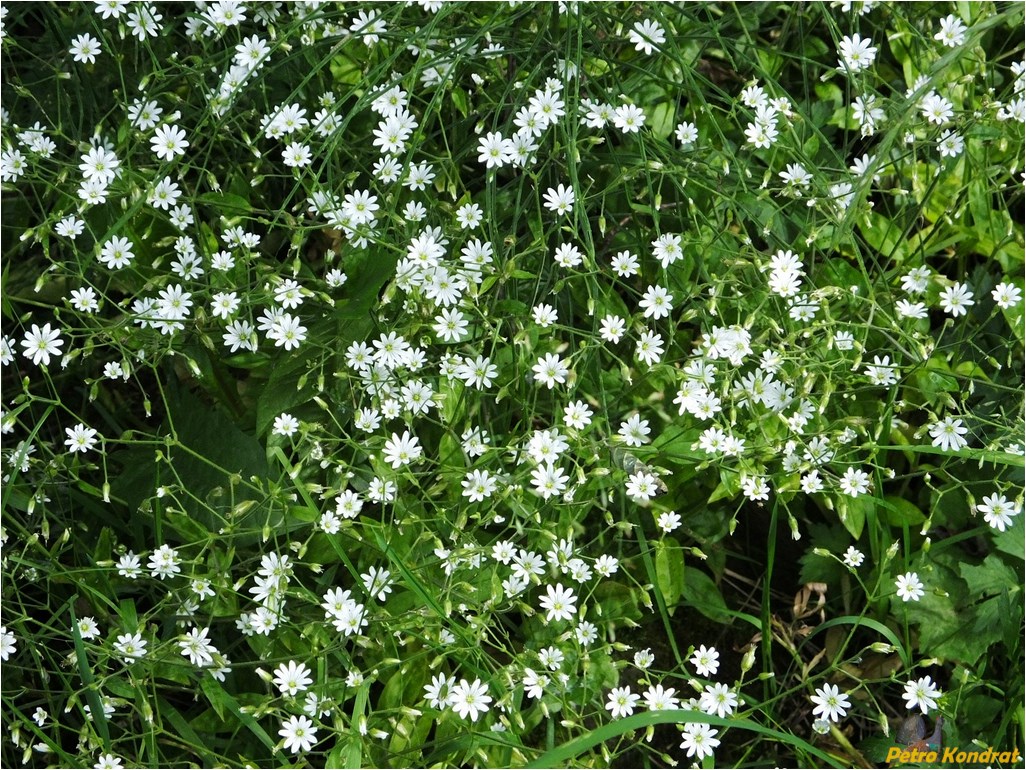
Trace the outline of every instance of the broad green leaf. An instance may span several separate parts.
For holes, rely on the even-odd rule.
[[[856,498],[851,498],[846,496],[840,497],[836,500],[836,507],[838,516],[842,524],[855,540],[860,539],[867,516],[872,512],[874,505],[874,499],[866,494]]]
[[[916,528],[926,520],[925,514],[915,505],[908,500],[899,496],[888,495],[884,499],[876,498],[871,498],[884,512],[883,517],[890,526]]]
[[[647,125],[655,137],[662,140],[667,139],[675,129],[674,118],[674,106],[668,102],[661,102],[649,111],[649,118]]]
[[[685,573],[682,594],[686,605],[694,608],[708,618],[718,623],[729,623],[733,617],[725,602],[719,589],[708,575],[692,566]]]
[[[964,564],[959,565],[959,574],[966,582],[972,595],[977,596],[986,596],[1005,593],[1018,587],[1021,580],[1020,576],[998,556],[991,554],[984,559],[983,563],[978,565]]]

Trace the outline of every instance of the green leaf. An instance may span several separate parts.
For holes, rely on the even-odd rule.
[[[226,216],[250,213],[252,209],[250,202],[241,196],[229,193],[217,192],[208,192],[199,196],[198,201],[212,206],[220,213]]]
[[[668,102],[660,102],[650,111],[649,116],[648,125],[653,135],[657,138],[663,140],[667,139],[675,129],[674,120],[674,107],[672,103]]]
[[[1005,532],[992,532],[992,541],[996,550],[1000,552],[1014,557],[1020,561],[1026,561],[1026,545],[1021,528],[1017,526],[1013,523],[1013,527],[1007,528]]]
[[[251,714],[243,712],[238,702],[221,687],[220,683],[211,677],[202,677],[200,684],[201,689],[216,712],[220,714],[224,711],[229,712],[251,732],[269,750],[274,750],[275,742],[259,724]]]
[[[211,534],[204,526],[191,516],[181,511],[168,509],[161,513],[164,522],[182,538],[184,542],[193,543],[204,543],[211,539]]]
[[[770,729],[747,719],[725,719],[695,711],[683,710],[667,710],[646,712],[610,722],[598,728],[586,733],[540,755],[526,764],[524,768],[549,768],[562,767],[585,752],[601,743],[615,739],[631,732],[662,724],[702,723],[746,731],[767,736],[817,757],[828,767],[849,767],[850,763],[839,760],[815,747],[802,739],[790,734]]]
[[[606,621],[617,621],[625,618],[636,621],[641,619],[642,614],[639,608],[635,594],[627,585],[610,580],[604,580],[597,585],[592,595],[592,600],[595,604],[599,617]]]
[[[686,571],[682,592],[685,602],[688,606],[693,607],[706,617],[718,623],[727,623],[733,619],[733,615],[728,608],[719,589],[708,575],[692,566]]]
[[[277,362],[272,369],[270,378],[262,389],[257,401],[256,432],[258,436],[264,436],[270,429],[274,421],[280,414],[308,401],[316,394],[312,384],[308,384],[304,387],[299,385],[300,377],[311,369],[310,362],[305,358],[297,355]]]
[[[1005,593],[1020,585],[1020,579],[1016,572],[999,557],[990,553],[980,565],[960,564],[958,568],[959,575],[965,580],[971,594],[975,596],[985,596]]]
[[[847,496],[839,497],[836,502],[837,512],[841,522],[856,541],[860,538],[867,516],[873,511],[875,499],[867,495],[864,495],[856,498],[852,498]]]
[[[193,728],[169,702],[158,696],[156,700],[157,710],[162,720],[166,720],[174,727],[178,737],[186,740],[202,759],[204,765],[211,767],[215,765],[214,757],[209,751],[205,750],[206,744],[196,733]]]
[[[904,264],[907,259],[906,241],[902,229],[890,220],[875,211],[870,211],[866,217],[860,218],[859,223],[859,232],[875,253],[879,255],[878,259],[889,261],[893,260],[897,264]]]
[[[467,117],[469,112],[469,104],[466,92],[461,88],[457,87],[453,87],[451,91],[451,98],[454,105],[463,117]]]
[[[884,510],[884,519],[889,525],[897,527],[907,527],[911,528],[918,527],[926,520],[925,514],[915,505],[905,498],[889,495],[883,499],[873,498],[878,506]]]
[[[684,574],[684,564],[683,551],[676,541],[671,538],[655,541],[655,564],[657,581],[666,603],[667,609],[672,612],[683,592]]]

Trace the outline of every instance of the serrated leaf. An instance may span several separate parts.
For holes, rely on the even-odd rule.
[[[1016,572],[999,557],[991,553],[984,560],[982,564],[974,565],[964,563],[959,565],[958,570],[959,574],[966,582],[972,595],[979,596],[985,596],[1004,593],[1019,585],[1021,581]]]

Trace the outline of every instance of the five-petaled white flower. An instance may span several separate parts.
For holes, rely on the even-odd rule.
[[[827,683],[817,690],[810,700],[815,704],[813,714],[835,722],[846,715],[848,709],[851,705],[847,695],[841,692],[837,686]]]
[[[306,690],[312,682],[310,675],[310,670],[305,664],[290,660],[286,663],[280,664],[275,670],[274,684],[283,695],[294,696]]]
[[[913,572],[908,572],[899,576],[895,582],[897,595],[905,602],[912,601],[917,601],[924,595],[923,584],[919,579],[917,573]]]
[[[903,697],[909,710],[914,710],[918,707],[924,715],[931,709],[936,708],[938,698],[942,697],[942,691],[937,688],[930,677],[926,676],[916,680],[910,680],[905,684]]]
[[[561,583],[554,586],[550,585],[546,586],[546,595],[540,599],[540,605],[546,612],[547,621],[570,620],[576,613],[576,605],[577,597],[572,588],[565,588]]]
[[[395,433],[385,444],[384,459],[395,469],[413,462],[422,456],[423,450],[416,436],[411,435],[409,431],[404,431],[401,436]]]
[[[462,718],[470,718],[472,722],[476,722],[479,716],[489,710],[488,704],[493,700],[488,694],[487,686],[478,679],[471,683],[463,678],[458,684],[451,688],[447,704]]]

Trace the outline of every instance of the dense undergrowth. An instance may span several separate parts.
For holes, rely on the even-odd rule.
[[[3,766],[382,766],[881,766],[893,746],[1015,749],[1023,740],[1023,141],[1024,119],[1023,6],[1015,3],[149,3],[108,0],[92,4],[15,3],[4,8],[2,49],[3,401]]]

